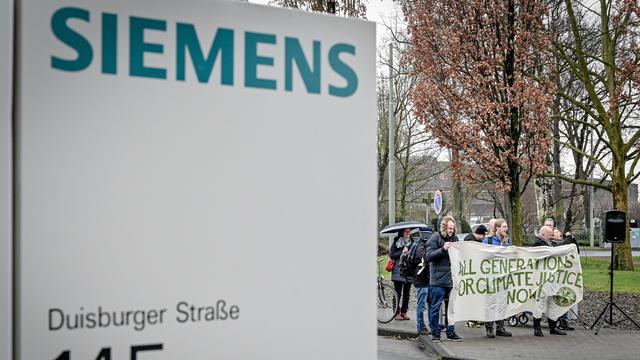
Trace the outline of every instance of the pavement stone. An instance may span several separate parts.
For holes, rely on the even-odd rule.
[[[418,340],[435,350],[443,359],[462,359],[493,360],[497,357],[505,359],[543,359],[547,360],[562,359],[598,360],[605,359],[636,360],[640,359],[640,331],[629,331],[612,329],[603,327],[597,336],[593,330],[586,330],[575,323],[576,331],[568,331],[568,335],[564,336],[550,335],[547,327],[543,325],[544,338],[534,337],[532,324],[514,327],[507,326],[508,330],[513,333],[513,337],[509,338],[497,337],[493,339],[486,338],[484,328],[467,328],[463,322],[456,323],[456,333],[464,339],[460,342],[446,341],[443,332],[442,343],[433,343],[430,336],[420,336]],[[410,320],[396,321],[386,324],[378,324],[379,334],[389,334],[395,331],[406,336],[410,333],[417,337],[415,319]]]

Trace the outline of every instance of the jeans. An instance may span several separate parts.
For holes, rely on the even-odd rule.
[[[399,299],[401,299],[401,304],[396,304],[396,313],[405,313],[408,311],[409,299],[410,295],[411,283],[407,282],[398,281],[394,281],[394,287]]]
[[[416,288],[417,298],[416,315],[417,327],[417,331],[424,329],[426,329],[426,325],[424,321],[424,313],[425,307],[428,312],[430,308],[427,302],[428,290],[430,289],[427,287],[420,287]],[[426,313],[429,315],[429,312]]]
[[[442,302],[444,301],[445,305],[445,324],[449,323],[446,314],[447,314],[448,308],[449,294],[452,288],[448,288],[439,286],[430,286],[428,291],[429,323],[433,336],[440,336],[441,328],[439,320],[439,315]],[[454,334],[454,325],[446,325],[446,334],[450,335]]]
[[[568,316],[569,312],[566,313],[561,316],[560,316],[558,320],[561,320],[568,321]]]

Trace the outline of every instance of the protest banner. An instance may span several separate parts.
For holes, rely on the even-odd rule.
[[[450,322],[469,320],[491,321],[504,319],[525,311],[533,312],[534,317],[539,318],[543,312],[550,318],[555,320],[583,299],[583,278],[581,265],[576,246],[572,244],[555,247],[537,247],[531,248],[494,246],[471,242],[453,243],[449,250],[453,285],[449,300],[448,317]]]

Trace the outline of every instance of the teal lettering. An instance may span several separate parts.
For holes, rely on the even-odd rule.
[[[219,54],[221,54],[221,84],[226,85],[233,85],[233,75],[234,69],[233,58],[234,44],[233,40],[234,32],[233,30],[221,28],[217,31],[206,59],[205,58],[196,33],[195,27],[191,24],[178,23],[176,31],[177,35],[177,65],[176,78],[181,81],[185,81],[185,64],[186,50],[191,56],[192,61],[199,83],[208,83],[215,62]]]
[[[53,14],[51,21],[51,28],[54,35],[62,42],[77,52],[77,57],[72,60],[64,59],[54,56],[51,57],[51,64],[52,68],[65,71],[81,71],[87,68],[91,64],[93,57],[93,50],[89,41],[79,33],[70,28],[67,24],[68,19],[79,19],[90,23],[90,15],[88,11],[83,9],[70,7],[66,7],[58,10]]]
[[[353,95],[357,89],[358,85],[358,78],[353,69],[343,62],[339,57],[341,53],[345,53],[355,55],[355,47],[351,45],[341,43],[332,46],[329,52],[329,63],[331,67],[336,73],[344,78],[347,83],[346,86],[341,88],[329,85],[329,94],[338,97],[347,97]]]
[[[292,91],[293,87],[292,82],[293,84],[293,63],[295,62],[306,88],[309,93],[313,93],[320,94],[321,72],[320,53],[321,45],[319,41],[313,41],[313,70],[311,69],[298,40],[294,38],[286,37],[285,40],[285,91]]]
[[[117,74],[117,14],[102,13],[102,73],[107,74]]]
[[[272,57],[258,56],[257,51],[258,44],[276,44],[276,35],[249,32],[245,32],[245,86],[248,87],[268,89],[276,90],[276,80],[259,78],[257,72],[258,65],[273,66],[274,60]]]
[[[161,68],[146,67],[144,64],[144,53],[154,53],[163,54],[163,44],[146,43],[144,40],[144,31],[148,29],[166,31],[166,21],[136,17],[130,17],[130,75],[134,76],[163,79],[166,79],[166,70]]]

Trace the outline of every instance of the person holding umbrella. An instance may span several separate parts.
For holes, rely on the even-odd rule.
[[[401,304],[397,304],[396,315],[395,320],[410,320],[409,316],[407,316],[411,285],[413,283],[413,279],[409,277],[403,277],[400,273],[400,257],[408,252],[413,242],[411,238],[411,228],[405,228],[398,231],[398,235],[394,239],[390,248],[389,257],[395,261],[395,265],[392,271],[392,279],[394,286],[400,300]]]

